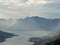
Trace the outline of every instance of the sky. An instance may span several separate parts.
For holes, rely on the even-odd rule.
[[[0,0],[0,18],[7,18],[5,19],[11,18],[15,18],[13,19],[20,18],[24,18],[28,16],[38,16],[46,18],[60,18],[60,0]]]

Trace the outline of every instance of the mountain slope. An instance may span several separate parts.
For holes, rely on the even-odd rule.
[[[57,38],[54,40],[46,43],[45,45],[60,45],[60,33],[57,37],[56,35]],[[54,38],[55,38],[56,37],[54,37]]]
[[[54,29],[58,27],[56,26],[60,26],[59,23],[60,25],[60,19],[47,19],[36,16],[34,17],[26,17],[25,19],[21,19],[16,22],[20,25],[21,24],[23,25],[19,27],[23,28],[21,27],[29,28],[25,30],[30,30],[28,29],[33,30],[54,30],[52,29],[56,30]]]
[[[17,20],[13,19],[5,20],[0,20],[0,26],[1,24],[0,28],[8,30],[57,30],[55,29],[59,30],[60,28],[59,29],[60,25],[60,19],[49,19],[43,18],[36,16],[32,17],[27,17],[23,19],[15,19]]]
[[[60,34],[56,35],[53,36],[51,38],[49,34],[49,36],[39,37],[35,37],[29,38],[29,42],[34,42],[34,45],[60,45]]]
[[[56,40],[46,43],[45,45],[60,45],[60,38],[57,38]]]
[[[0,42],[5,42],[7,38],[12,38],[14,36],[18,36],[12,33],[5,32],[0,30]]]

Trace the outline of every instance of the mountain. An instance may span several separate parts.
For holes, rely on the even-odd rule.
[[[32,17],[27,17],[23,19],[6,19],[8,20],[4,19],[6,20],[1,19],[0,22],[0,26],[1,24],[0,29],[13,30],[48,30],[46,31],[50,30],[48,31],[53,30],[57,30],[55,29],[59,30],[60,28],[59,29],[60,25],[60,19],[48,19],[36,16]]]
[[[36,16],[32,17],[27,17],[24,19],[19,19],[17,22],[19,26],[17,26],[22,28],[23,26],[23,29],[30,30],[55,30],[55,27],[58,31],[60,28],[58,28],[58,29],[56,28],[60,26],[59,23],[60,25],[60,19],[49,19],[43,18]],[[20,25],[21,25],[21,26],[20,27]]]
[[[55,40],[50,42],[48,42],[44,45],[60,45],[60,37]]]
[[[49,36],[39,37],[35,37],[29,38],[29,42],[34,42],[34,44],[32,45],[60,45],[60,34],[56,35],[55,35],[51,37]]]
[[[18,36],[12,33],[5,32],[0,30],[0,43],[3,42],[5,42],[7,38],[12,38],[14,36]]]
[[[47,43],[49,42],[52,41],[52,39],[55,40],[57,36],[56,37],[54,36],[54,37],[44,36],[44,37],[35,37],[36,35],[41,36],[42,34],[48,33],[48,31],[51,31],[52,32],[60,30],[60,19],[46,19],[46,18],[38,17],[39,16],[27,17],[23,19],[0,19],[0,30],[2,30],[4,32],[3,30],[5,30],[5,31],[11,31],[23,35],[24,39],[25,39],[25,37],[34,36],[32,38],[30,38],[30,40],[31,42],[34,42],[34,45],[40,45],[40,44],[44,45],[45,42],[47,42]],[[10,34],[6,35],[6,39],[5,36],[2,36],[2,38],[0,38],[0,40],[3,38],[4,38],[4,41],[6,41],[7,36],[10,38],[10,36],[9,36]],[[41,29],[42,31],[47,31],[44,33],[44,32],[41,32]],[[40,35],[40,33],[43,33]],[[3,34],[5,35],[6,33]],[[39,35],[38,34],[39,34]],[[24,36],[25,36],[25,37]],[[22,39],[23,40],[23,39]]]

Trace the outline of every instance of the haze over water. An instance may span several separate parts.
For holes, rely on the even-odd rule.
[[[19,36],[8,39],[3,43],[0,44],[1,45],[33,45],[33,43],[29,42],[28,43],[29,38],[34,37],[39,37],[48,35],[50,32],[44,31],[7,31],[10,32],[14,32],[14,33],[19,35]]]

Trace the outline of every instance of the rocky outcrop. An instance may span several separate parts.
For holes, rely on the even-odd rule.
[[[49,45],[53,44],[53,42],[56,44],[60,42],[60,34],[57,35],[52,37],[47,36],[41,37],[35,37],[29,38],[29,42],[34,42],[34,44],[32,45]]]
[[[5,42],[7,38],[12,38],[14,36],[19,36],[12,33],[5,32],[0,30],[0,42]]]

